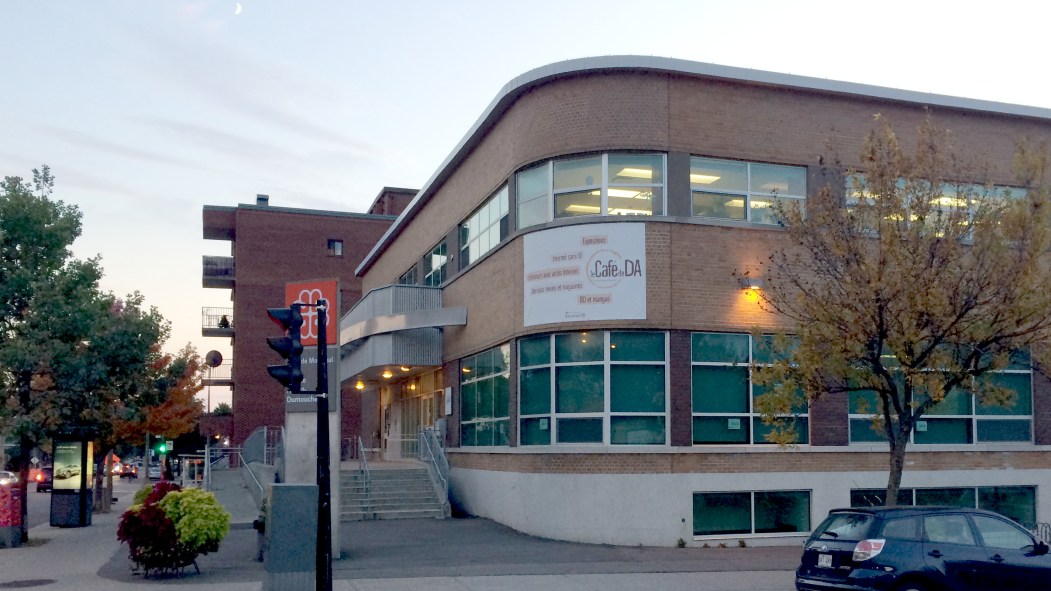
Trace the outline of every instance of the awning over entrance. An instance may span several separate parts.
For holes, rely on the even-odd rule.
[[[399,366],[415,367],[424,366],[438,366],[442,365],[441,328],[447,326],[466,325],[467,312],[465,307],[441,308],[441,288],[403,285],[390,285],[371,291],[343,317],[340,323],[340,375],[345,379],[371,381],[380,379],[384,370]]]

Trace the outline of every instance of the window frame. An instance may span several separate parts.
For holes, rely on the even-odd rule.
[[[544,363],[522,364],[522,347],[518,348],[518,372],[517,376],[519,388],[518,405],[518,445],[523,447],[604,445],[608,446],[669,445],[670,439],[669,409],[671,404],[669,360],[670,356],[670,339],[667,331],[633,330],[584,330],[527,336],[519,340],[535,339],[545,336],[548,340],[548,360]],[[644,367],[655,366],[663,367],[664,379],[663,411],[612,411],[612,368],[628,366]],[[601,367],[603,376],[602,395],[602,411],[572,412],[559,412],[558,369],[581,367]],[[663,359],[659,361],[651,360],[611,360],[611,335],[618,333],[659,334],[663,336]],[[663,420],[663,441],[654,443],[612,443],[612,425],[617,419],[626,417],[659,418]],[[582,335],[602,335],[603,359],[578,361],[557,361],[557,336]],[[526,372],[547,368],[548,372],[548,410],[544,413],[524,413],[522,407],[522,379]],[[575,419],[602,419],[602,441],[572,442],[559,440],[560,421]],[[523,421],[546,420],[548,425],[548,443],[523,443]]]
[[[447,239],[443,238],[423,257],[424,269],[423,284],[427,286],[440,287],[445,281],[448,275],[448,269],[449,261],[447,243]],[[436,267],[434,264],[436,258],[440,258],[441,262]]]
[[[746,333],[739,333],[704,331],[695,331],[690,333],[691,345],[690,353],[691,399],[691,445],[695,447],[702,446],[763,446],[776,445],[775,443],[763,440],[757,440],[755,425],[761,421],[762,413],[756,412],[755,404],[756,400],[755,385],[752,378],[752,365],[764,365],[755,360],[758,343],[753,335]],[[743,368],[746,373],[746,386],[747,412],[697,412],[693,405],[695,367],[714,367]],[[695,335],[714,335],[740,337],[746,337],[748,342],[748,357],[746,361],[737,362],[729,361],[694,361],[693,341]],[[705,417],[748,418],[748,442],[697,442],[695,430],[696,419]],[[812,423],[810,418],[808,401],[806,413],[794,413],[778,416],[782,418],[794,418],[804,420],[806,426],[805,441],[800,441],[797,445],[809,445],[811,438],[810,430]],[[763,337],[773,337],[764,333]]]
[[[459,415],[460,447],[508,447],[510,443],[509,435],[510,423],[510,373],[511,368],[510,357],[510,345],[506,343],[464,358],[459,361],[460,375],[458,396],[460,401]],[[493,417],[481,417],[475,416],[468,420],[464,420],[465,401],[464,392],[466,385],[475,385],[494,380],[501,377],[506,380],[507,388],[504,393],[507,398],[504,405],[507,410],[507,415],[496,416],[498,405],[495,394],[493,400]],[[504,432],[508,438],[505,444],[495,442],[491,445],[465,444],[465,428],[476,428],[481,425],[491,425],[495,428],[499,423],[503,423],[505,427]],[[471,360],[479,358],[484,355],[500,355],[503,362],[503,370],[483,375],[475,374],[465,379],[464,368],[469,366]],[[494,433],[500,432],[494,429]]]
[[[917,491],[951,491],[970,492],[974,500],[973,505],[960,505],[961,508],[988,510],[1002,514],[1002,508],[982,506],[983,493],[996,493],[1000,489],[1024,489],[1031,494],[1032,504],[1029,508],[1034,518],[1037,514],[1037,507],[1039,491],[1039,485],[997,485],[945,486],[902,487],[899,491],[898,504],[904,506],[917,506]],[[853,503],[855,495],[870,494],[885,494],[885,489],[871,488],[852,488],[848,490],[851,497],[850,506],[855,507],[861,507],[882,506],[872,504],[862,505]],[[1008,518],[1014,520],[1013,516]]]
[[[739,164],[745,165],[745,189],[729,189],[716,191],[703,189],[705,183],[694,182],[692,178],[688,178],[690,187],[690,213],[691,217],[702,219],[753,223],[767,226],[773,226],[778,224],[777,220],[771,221],[756,220],[753,214],[753,201],[757,201],[761,198],[767,200],[772,198],[786,200],[797,203],[805,210],[808,189],[807,184],[807,170],[805,166],[729,159],[695,155],[690,156],[689,177],[693,177],[695,166],[704,161]],[[764,192],[753,189],[753,166],[763,166],[795,169],[802,172],[803,190],[802,194],[779,193],[775,191]],[[694,198],[698,194],[741,196],[743,203],[744,218],[737,218],[697,214]]]
[[[466,219],[459,224],[460,252],[459,269],[463,270],[499,246],[508,237],[509,201],[509,192],[508,183],[504,185],[494,193]],[[473,237],[471,227],[475,224],[480,225],[483,214],[488,214],[488,221],[484,228],[479,228]],[[493,243],[491,233],[495,225],[497,229],[497,239]],[[497,214],[494,220],[491,209],[495,205]],[[471,246],[475,246],[475,254],[471,254]]]
[[[697,533],[695,525],[690,525],[694,540],[719,539],[744,535],[757,538],[770,538],[807,536],[812,530],[814,526],[813,511],[813,491],[809,489],[782,489],[776,490],[716,491],[711,490],[703,491],[694,491],[691,496],[691,513],[695,524],[697,519],[695,502],[698,495],[724,495],[731,494],[738,495],[749,494],[749,531],[743,531],[716,533]],[[805,514],[807,519],[805,529],[788,532],[756,532],[756,495],[771,494],[777,493],[804,493],[807,505]]]
[[[977,395],[968,391],[970,412],[959,414],[933,414],[929,411],[923,414],[910,434],[909,444],[923,446],[972,445],[1033,444],[1035,440],[1033,369],[1008,368],[988,373],[992,375],[1029,375],[1029,414],[1012,414],[980,413]],[[925,433],[930,421],[944,421],[946,420],[960,420],[967,421],[969,425],[968,432],[969,441],[933,442],[916,442],[916,435],[920,430],[922,425]],[[1001,421],[1028,422],[1029,438],[1025,440],[983,440],[979,438],[979,423],[990,421]],[[849,396],[856,394],[851,392],[848,396],[848,445],[874,445],[887,444],[883,439],[874,439],[854,441],[855,425],[865,424],[867,429],[871,431],[870,425],[875,413],[860,413],[852,412],[852,401]]]
[[[587,154],[568,155],[548,160],[538,165],[534,164],[520,169],[514,175],[517,187],[519,175],[533,172],[541,168],[546,171],[546,194],[537,195],[530,200],[544,199],[546,203],[546,214],[543,220],[522,226],[521,204],[517,190],[514,206],[516,213],[516,229],[519,230],[551,222],[558,219],[593,216],[606,217],[649,217],[666,215],[667,208],[668,165],[666,152],[641,151],[617,151]],[[660,157],[660,167],[661,183],[610,182],[609,156],[621,156]],[[571,187],[555,188],[555,164],[586,159],[600,157],[600,179],[594,183]],[[611,214],[609,207],[609,193],[612,184],[614,189],[653,189],[653,195],[650,200],[651,209],[650,213],[625,214]],[[556,216],[555,206],[560,195],[567,195],[584,191],[589,192],[599,190],[599,211],[595,213],[583,213],[575,216],[571,215]]]
[[[330,239],[327,240],[327,254],[331,257],[342,257],[344,252],[344,241],[341,239]]]

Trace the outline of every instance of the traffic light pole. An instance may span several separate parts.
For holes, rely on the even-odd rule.
[[[316,405],[317,409],[317,484],[319,488],[318,507],[318,523],[316,561],[316,591],[332,591],[331,499],[330,462],[328,377],[327,358],[327,302],[320,299],[317,303],[318,317],[318,355]]]

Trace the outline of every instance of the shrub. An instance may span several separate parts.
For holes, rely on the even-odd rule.
[[[193,564],[198,555],[217,551],[221,540],[229,530],[229,514],[219,504],[212,493],[194,489],[185,490],[170,482],[162,481],[150,487],[145,487],[135,495],[135,503],[121,516],[117,534],[118,540],[129,543],[129,558],[149,575],[150,571],[171,571]]]

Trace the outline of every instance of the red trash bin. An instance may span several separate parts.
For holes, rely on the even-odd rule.
[[[21,491],[17,484],[13,483],[8,485],[0,485],[0,547],[17,547],[21,545],[21,527],[22,523],[21,502]]]

